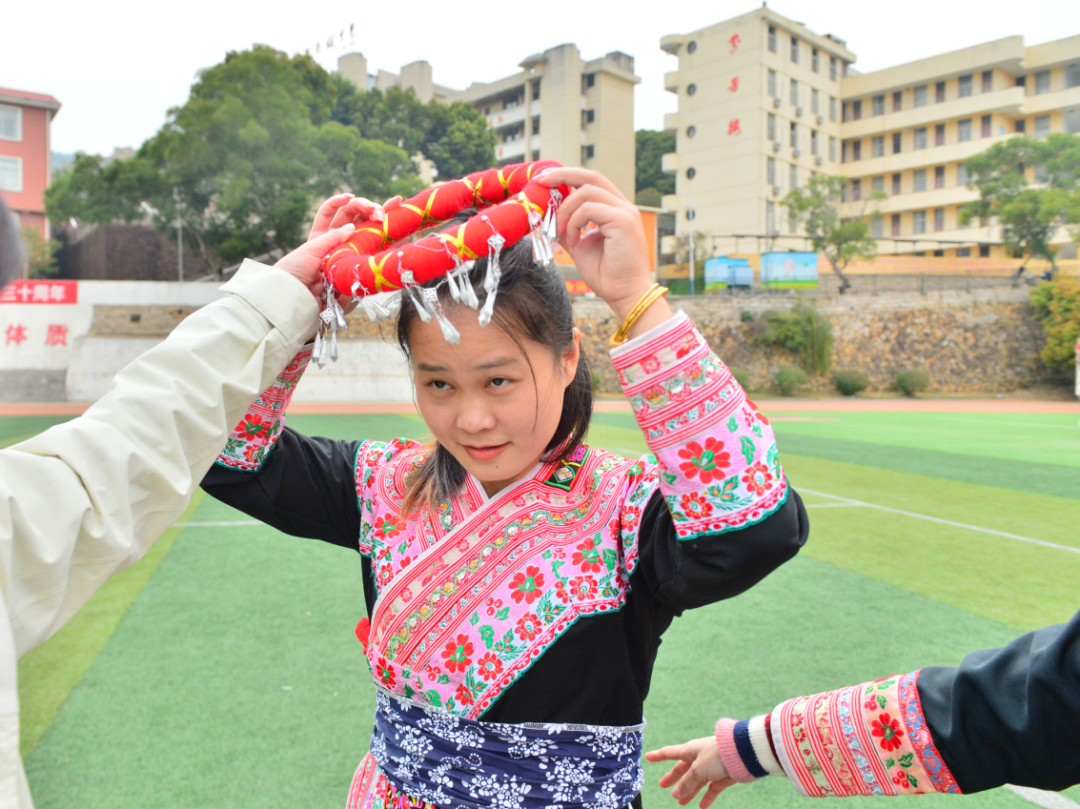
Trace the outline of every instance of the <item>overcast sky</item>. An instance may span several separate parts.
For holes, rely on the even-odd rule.
[[[110,153],[116,146],[138,146],[164,123],[167,109],[183,103],[198,69],[220,62],[226,52],[264,43],[288,52],[302,52],[333,36],[336,48],[320,62],[332,69],[340,53],[355,49],[367,55],[369,68],[397,71],[399,66],[423,58],[432,64],[436,83],[463,88],[473,81],[492,81],[514,72],[524,56],[564,42],[576,42],[587,60],[617,49],[633,55],[642,84],[636,88],[636,127],[660,128],[663,114],[675,109],[676,98],[662,89],[663,72],[677,68],[675,59],[658,50],[661,35],[687,32],[754,9],[755,2],[704,0],[647,3],[636,0],[445,1],[401,0],[372,3],[197,0],[175,3],[58,0],[48,4],[8,2],[3,13],[4,43],[0,51],[0,86],[52,94],[64,105],[53,125],[53,149],[60,152]],[[992,0],[975,3],[946,0],[867,1],[863,0],[774,0],[773,9],[818,31],[843,37],[857,57],[856,69],[865,72],[1019,33],[1029,45],[1080,34],[1080,3],[1075,0],[1028,0],[1022,4]],[[353,47],[338,48],[339,33],[355,23]]]

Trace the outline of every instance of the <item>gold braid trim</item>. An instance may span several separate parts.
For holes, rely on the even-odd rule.
[[[369,266],[373,273],[376,292],[382,292],[397,289],[397,287],[391,285],[385,278],[383,274],[383,268],[390,254],[388,253],[383,256],[382,260],[376,263],[373,255],[368,256]]]
[[[480,257],[464,244],[464,232],[467,224],[461,224],[458,229],[455,236],[448,233],[442,233],[439,237],[444,243],[448,243],[454,246],[458,257],[462,260],[474,260]]]

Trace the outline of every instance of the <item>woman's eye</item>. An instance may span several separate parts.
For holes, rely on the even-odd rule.
[[[492,387],[504,387],[510,383],[509,379],[500,377],[492,379],[489,383]]]
[[[434,380],[428,383],[429,386],[436,390],[441,391],[449,390],[450,387],[449,384],[441,380]]]

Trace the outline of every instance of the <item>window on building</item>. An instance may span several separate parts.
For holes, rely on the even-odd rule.
[[[790,124],[790,136],[789,143],[792,149],[798,147],[798,132],[797,125],[793,120]]]
[[[938,249],[933,251],[933,256],[938,257],[943,257],[944,255],[944,250],[942,249]]]
[[[992,92],[993,88],[993,74],[992,70],[986,70],[982,72],[981,79],[981,92],[986,93]]]
[[[919,85],[914,88],[914,106],[917,107],[925,106],[928,102],[928,89],[927,85]]]
[[[945,208],[936,208],[934,211],[934,232],[940,232],[945,230]]]
[[[820,155],[819,134],[817,130],[811,130],[811,153],[816,156]]]
[[[892,100],[893,102],[893,111],[898,112],[902,110],[902,91],[894,91]]]
[[[768,112],[767,117],[767,135],[769,141],[776,141],[776,118],[774,114]]]
[[[690,83],[687,88],[687,92],[688,96],[692,96],[696,94],[697,88],[696,83]]]
[[[819,53],[817,48],[813,48],[811,56],[811,65],[813,73],[819,73],[820,63]]]
[[[875,116],[883,115],[885,111],[885,95],[878,95],[873,97],[872,102],[872,114]]]
[[[912,231],[915,235],[926,233],[926,211],[914,211],[912,217]]]
[[[1051,75],[1049,70],[1035,72],[1035,94],[1042,94],[1050,92],[1051,88]]]
[[[892,214],[891,219],[891,236],[895,238],[901,236],[901,218],[900,214]]]
[[[935,103],[943,103],[946,99],[946,83],[943,81],[937,81],[935,87]]]
[[[902,190],[901,183],[901,173],[895,173],[892,175],[891,192],[893,196],[900,195]]]
[[[585,124],[590,124],[595,122],[595,116],[596,114],[595,109],[588,109],[583,111]]]
[[[1075,62],[1066,66],[1064,71],[1065,85],[1065,89],[1080,86],[1080,62]]]
[[[798,106],[799,102],[799,91],[798,82],[794,79],[790,79],[790,103],[793,105]]]
[[[964,142],[972,140],[972,118],[959,120],[958,123],[958,133],[957,138],[958,142]]]
[[[913,147],[915,150],[919,150],[927,148],[927,127],[919,127],[914,130],[913,143]]]
[[[884,237],[884,222],[882,217],[878,216],[871,219],[870,224],[870,236],[876,239],[880,239]]]
[[[590,73],[583,76],[583,83],[585,88],[590,88],[595,86],[596,77],[594,73]]]
[[[935,189],[941,189],[945,187],[945,166],[935,166],[934,185]]]
[[[587,160],[591,159],[595,157],[595,145],[590,144],[582,146],[582,158],[583,162]]]
[[[1021,87],[1026,87],[1026,76],[1018,76],[1015,81],[1016,86]]]
[[[853,120],[860,120],[862,116],[862,104],[861,100],[857,100],[851,103],[851,116]]]
[[[776,185],[776,162],[774,158],[768,156],[767,161],[767,185]]]
[[[961,75],[958,80],[958,96],[962,98],[971,96],[973,92],[973,77],[970,73],[965,75]]]
[[[694,167],[690,167],[686,170],[685,175],[688,180],[693,180],[696,176],[696,170]]]
[[[918,169],[913,172],[913,192],[917,193],[927,191],[927,169]]]
[[[766,232],[770,234],[774,233],[776,229],[775,226],[775,204],[771,201],[766,201]]]
[[[837,122],[837,98],[830,96],[829,115],[830,121]]]
[[[945,124],[937,124],[935,127],[935,146],[941,146],[945,145]]]
[[[893,154],[899,154],[902,150],[902,133],[896,131],[892,136],[892,150]]]
[[[981,115],[980,128],[980,137],[985,138],[990,137],[992,133],[992,120],[991,115],[987,114],[982,116]]]
[[[885,180],[884,176],[873,177],[871,182],[872,186],[872,191],[875,193],[884,193],[885,187]]]
[[[21,158],[0,156],[0,190],[19,193],[23,191],[23,167]]]
[[[830,56],[830,79],[833,81],[837,81],[837,58]]]
[[[1026,129],[1026,119],[1019,119],[1015,121],[1014,128],[1015,132],[1021,134],[1025,133]]]
[[[686,128],[686,135],[688,138],[692,138],[696,136],[696,125],[692,125]]]
[[[856,140],[852,142],[852,157],[853,161],[857,161],[861,160],[861,140]]]
[[[883,157],[885,154],[885,137],[882,135],[872,137],[872,157]]]
[[[790,61],[797,64],[799,60],[799,41],[793,36],[790,43]]]
[[[777,75],[775,70],[769,68],[767,75],[767,83],[768,95],[771,97],[777,97]]]
[[[957,165],[957,186],[963,187],[967,185],[969,180],[966,163],[962,162]]]
[[[1036,116],[1034,120],[1034,134],[1036,138],[1044,138],[1048,136],[1051,130],[1050,121],[1050,117],[1047,113],[1047,115]]]
[[[0,140],[13,141],[18,142],[22,140],[22,108],[13,106],[0,105]]]
[[[531,82],[532,92],[532,100],[539,100],[541,96],[541,79],[536,79]]]
[[[990,245],[984,244],[979,246],[979,258],[990,258]]]
[[[851,196],[853,201],[861,201],[861,193],[862,185],[860,179],[855,179],[851,181]]]
[[[798,187],[798,176],[797,167],[795,164],[791,164],[789,168],[789,187],[792,191]]]
[[[773,53],[777,53],[777,36],[775,26],[768,26],[768,50]]]
[[[696,41],[693,40],[688,43],[687,50],[688,54],[692,54],[696,52],[698,46]]]
[[[536,135],[540,134],[540,116],[532,116],[532,134]]]
[[[830,136],[829,141],[829,160],[835,162],[837,158],[836,139],[835,137]]]
[[[814,115],[821,113],[820,106],[819,91],[813,87],[811,90],[811,110]]]
[[[957,249],[956,254],[958,258],[966,258],[971,257],[971,247],[961,247]]]
[[[515,108],[520,105],[520,97],[516,95],[515,96],[505,99],[503,103],[503,109],[506,110],[510,109]]]

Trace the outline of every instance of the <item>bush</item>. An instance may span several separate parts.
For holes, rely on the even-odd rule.
[[[853,396],[861,392],[867,388],[869,383],[866,375],[860,371],[856,370],[847,370],[837,372],[834,379],[835,386],[840,393],[846,396]]]
[[[1071,369],[1075,362],[1075,351],[1080,332],[1080,282],[1073,278],[1060,278],[1054,281],[1041,283],[1031,292],[1031,302],[1034,309],[1034,320],[1042,324],[1045,332],[1046,342],[1041,352],[1042,363],[1048,367],[1065,370]]]
[[[802,369],[795,367],[785,367],[776,373],[775,378],[779,389],[782,395],[787,396],[791,396],[795,394],[796,389],[806,384],[807,380],[807,375]]]
[[[896,382],[897,388],[907,396],[913,396],[917,393],[927,389],[930,383],[930,378],[928,372],[923,369],[907,369],[898,374]]]
[[[729,369],[732,375],[741,387],[745,390],[749,390],[749,375],[745,370],[733,367]]]
[[[741,322],[752,322],[754,319],[754,315],[752,311],[748,310],[742,310],[740,316]]]
[[[830,367],[833,340],[831,325],[828,319],[811,306],[799,303],[792,310],[785,312],[772,311],[763,313],[764,327],[755,339],[764,345],[781,347],[796,355],[802,368],[809,373],[826,373]]]

